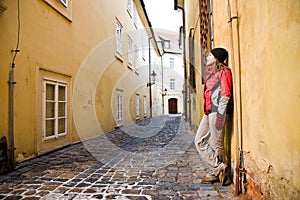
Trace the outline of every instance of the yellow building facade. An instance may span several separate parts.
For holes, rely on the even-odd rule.
[[[150,116],[149,88],[147,84],[149,80],[149,63],[160,60],[158,48],[143,2],[132,0],[121,1],[115,0],[111,1],[91,0],[84,1],[72,0],[31,0],[21,1],[1,0],[0,28],[1,32],[0,39],[1,46],[0,53],[1,72],[0,77],[0,103],[1,107],[0,136],[7,136],[10,152],[14,152],[15,162],[19,162],[53,150],[91,138]],[[14,88],[14,92],[9,94],[9,84]],[[14,78],[9,79],[9,74],[13,74]],[[13,104],[13,113],[9,106]],[[152,57],[149,62],[149,51]],[[153,85],[151,90],[157,89]],[[11,146],[11,140],[15,143]]]
[[[192,63],[189,59],[188,70],[194,73],[188,73],[189,79],[195,78],[196,85],[190,95],[192,110],[190,121],[193,127],[197,127],[203,114],[202,109],[202,92],[203,88],[202,79],[203,68],[206,52],[215,47],[225,47],[229,52],[229,64],[232,70],[234,79],[234,114],[229,121],[231,127],[227,127],[226,131],[230,130],[229,140],[231,149],[227,151],[230,155],[232,171],[236,174],[236,161],[242,157],[246,171],[248,189],[254,186],[259,188],[265,197],[272,199],[295,198],[299,197],[300,181],[300,141],[299,128],[300,118],[298,113],[300,109],[299,87],[300,83],[300,70],[299,66],[300,56],[300,2],[296,0],[280,1],[273,1],[269,0],[263,1],[255,0],[251,1],[239,0],[222,1],[218,0],[195,0],[191,1],[175,0],[175,4],[184,9],[185,13],[185,33],[195,43],[192,52],[186,44],[187,58],[192,54],[196,55]],[[243,150],[243,156],[239,157],[239,150]]]

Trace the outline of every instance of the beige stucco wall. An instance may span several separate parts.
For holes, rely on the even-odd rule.
[[[147,45],[149,30],[144,30],[142,26],[147,26],[147,22],[140,4],[136,1],[140,18],[138,24],[134,25],[133,18],[127,11],[127,1],[98,1],[92,0],[82,1],[72,0],[66,12],[59,12],[63,7],[55,1],[49,0],[45,1],[28,0],[20,2],[21,30],[19,52],[16,59],[15,78],[16,83],[15,88],[15,154],[18,162],[72,143],[78,142],[115,129],[115,104],[114,93],[116,88],[122,88],[125,92],[125,101],[129,100],[134,91],[140,95],[140,101],[145,96],[149,99],[146,86],[148,70],[146,57],[138,74],[128,68],[126,63],[127,53],[124,45],[124,57],[122,62],[115,57],[115,20],[121,21],[124,33],[137,30],[141,28],[146,40],[144,44]],[[44,141],[42,137],[42,81],[44,77],[60,80],[68,83],[68,134],[56,139]],[[17,1],[1,0],[8,8],[0,17],[0,41],[1,45],[0,56],[1,71],[0,76],[0,113],[2,117],[0,121],[0,136],[4,135],[8,137],[8,75],[13,55],[10,50],[16,47],[17,33]],[[127,103],[123,118],[124,125],[134,122],[129,110],[134,110],[135,117],[135,104]],[[157,53],[153,51],[153,59],[159,59]],[[128,43],[125,33],[123,39],[124,44]],[[140,102],[139,106],[143,108],[143,102]],[[121,80],[125,75],[128,79]],[[127,76],[128,72],[132,75]]]
[[[195,76],[196,87],[195,91],[190,90],[190,104],[191,110],[190,108],[191,114],[190,112],[191,120],[190,118],[192,128],[195,130],[198,128],[201,119],[203,115],[203,98],[202,93],[203,89],[202,80],[201,65],[202,67],[201,58],[201,54],[200,33],[200,29],[199,10],[199,1],[185,1],[186,25],[186,33],[188,38],[192,29],[192,36],[194,36],[194,48],[195,62],[194,66],[196,75]],[[189,41],[187,40],[186,45],[187,57],[188,75],[189,73],[190,64],[189,55]]]
[[[239,19],[239,29],[240,55],[238,51],[238,45],[237,25],[236,20],[233,20],[233,30],[234,52],[231,51],[230,40],[230,35],[228,22],[227,5],[225,7],[223,1],[214,1],[214,22],[215,46],[222,46],[230,50],[230,56],[233,52],[236,60],[236,70],[235,81],[237,81],[238,76],[238,60],[240,57],[241,75],[242,122],[243,146],[244,151],[250,152],[250,156],[255,160],[255,164],[263,171],[268,172],[271,166],[280,182],[281,177],[288,180],[296,187],[300,190],[300,161],[299,157],[300,151],[300,142],[299,127],[300,119],[298,112],[300,109],[299,93],[300,79],[299,59],[300,51],[299,39],[300,29],[300,2],[296,0],[282,1],[261,1],[257,0],[249,1],[239,0],[237,1],[230,1],[232,5],[232,16],[238,15]],[[247,170],[251,173],[251,168]]]
[[[292,187],[300,189],[300,157],[300,141],[299,128],[300,118],[298,114],[300,107],[299,89],[300,83],[300,71],[299,67],[300,43],[299,39],[300,31],[300,2],[296,0],[280,1],[273,1],[269,0],[263,1],[230,0],[231,10],[231,17],[239,16],[239,25],[234,18],[232,22],[232,37],[231,35],[228,8],[228,1],[213,0],[213,14],[214,22],[213,27],[214,47],[225,47],[229,52],[229,65],[232,69],[234,82],[234,88],[235,108],[237,112],[231,120],[232,127],[225,127],[233,133],[227,142],[231,142],[231,154],[233,165],[236,156],[235,145],[238,133],[242,132],[242,138],[239,134],[238,140],[242,140],[243,149],[247,155],[245,158],[252,158],[245,161],[248,176],[252,178],[267,196],[275,198],[282,196],[283,188],[290,188],[284,192],[288,195],[293,194]],[[197,23],[199,12],[199,1],[184,1],[185,6],[187,34],[190,28],[195,28],[195,41],[199,42],[199,27]],[[200,119],[196,113],[202,114],[202,90],[200,68],[198,68],[196,79],[197,88],[194,100],[201,106],[192,113],[192,125],[196,126]],[[195,45],[196,67],[201,66],[201,51],[199,45]],[[233,49],[231,42],[233,40]]]

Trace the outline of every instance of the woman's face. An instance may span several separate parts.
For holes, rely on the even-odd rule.
[[[212,53],[209,53],[209,54],[206,59],[206,65],[209,66],[215,63],[216,62],[216,58],[214,57]]]

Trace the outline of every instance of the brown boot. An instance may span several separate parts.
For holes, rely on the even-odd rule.
[[[210,176],[207,176],[201,179],[201,183],[205,184],[209,184],[219,181],[218,177],[212,175],[208,175]]]
[[[225,163],[222,167],[218,176],[220,183],[221,186],[224,186],[225,184],[226,178],[228,178],[229,173],[228,169],[229,170],[227,165]]]

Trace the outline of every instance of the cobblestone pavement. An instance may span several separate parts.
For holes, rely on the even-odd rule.
[[[76,144],[59,150],[18,164],[15,171],[5,175],[0,175],[0,199],[12,200],[19,199],[25,200],[46,199],[120,199],[143,200],[151,199],[155,200],[182,199],[234,199],[232,186],[221,186],[217,183],[211,184],[200,184],[200,178],[206,175],[208,169],[200,158],[193,144],[193,135],[179,115],[163,115],[128,126],[81,143]]]

